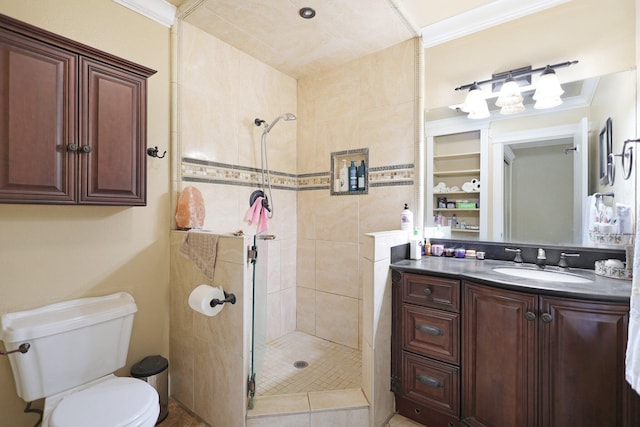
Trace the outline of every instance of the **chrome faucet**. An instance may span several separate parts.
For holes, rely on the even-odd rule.
[[[521,256],[521,249],[519,248],[514,249],[512,248],[505,248],[505,251],[510,252],[515,252],[516,255],[515,256],[513,262],[518,263],[523,263],[523,260]]]
[[[565,269],[569,267],[567,261],[567,257],[578,257],[581,255],[578,253],[564,253],[564,252],[560,254],[560,258],[558,264],[559,267]]]
[[[544,268],[546,264],[546,253],[544,249],[540,248],[539,247],[536,260],[536,264],[537,264],[539,268]]]

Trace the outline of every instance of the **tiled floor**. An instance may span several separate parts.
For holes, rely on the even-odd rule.
[[[267,347],[262,375],[257,376],[256,396],[286,394],[315,391],[336,390],[355,388],[361,388],[361,351],[299,332],[292,332],[270,343]],[[307,361],[308,367],[300,369],[292,366],[297,361]]]

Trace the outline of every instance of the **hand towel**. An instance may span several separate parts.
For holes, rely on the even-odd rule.
[[[245,216],[245,220],[250,224],[257,224],[257,229],[256,233],[259,233],[268,229],[268,216],[267,209],[263,205],[264,197],[257,197],[254,202],[247,211]]]
[[[218,235],[209,232],[193,231],[188,231],[185,239],[180,248],[180,252],[191,260],[203,273],[213,283],[215,265],[217,250]]]
[[[636,232],[634,245],[632,289],[630,299],[630,310],[628,330],[628,336],[625,365],[625,376],[627,381],[636,392],[640,394],[640,236],[638,227],[636,227]]]

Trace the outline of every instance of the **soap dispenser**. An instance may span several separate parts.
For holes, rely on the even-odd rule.
[[[401,230],[404,230],[409,231],[413,229],[413,215],[407,204],[405,202],[404,207],[404,208],[401,213]]]

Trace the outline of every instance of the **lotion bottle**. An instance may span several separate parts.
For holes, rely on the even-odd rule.
[[[345,158],[342,161],[342,166],[340,170],[339,176],[340,180],[340,191],[348,191],[349,178],[348,173],[348,169]]]
[[[408,204],[404,203],[404,208],[401,213],[401,230],[411,231],[413,228],[413,215],[411,211],[409,209]]]

